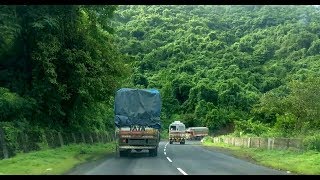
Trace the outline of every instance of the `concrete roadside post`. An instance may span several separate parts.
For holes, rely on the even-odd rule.
[[[5,140],[5,134],[2,128],[0,126],[0,145],[2,146],[3,156],[4,154],[4,159],[10,158],[9,157],[9,155],[7,147]]]
[[[58,132],[58,135],[61,148],[63,145],[64,147],[64,144],[62,136],[60,132]]]

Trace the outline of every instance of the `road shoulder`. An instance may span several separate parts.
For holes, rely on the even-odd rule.
[[[251,156],[253,155],[244,151],[241,151],[241,148],[239,147],[238,146],[239,150],[235,149],[227,148],[229,147],[224,147],[209,145],[202,144],[202,146],[204,149],[212,151],[221,153],[227,155],[243,160],[257,165],[262,166],[276,170],[286,172],[289,174],[294,175],[296,174],[289,171],[282,169],[277,168],[263,164],[256,160]]]
[[[229,149],[224,147],[212,146],[202,145],[202,147],[208,150],[217,152],[222,153],[226,155],[227,155],[247,161],[255,164],[260,165],[260,164],[249,155],[247,154],[243,154],[235,153],[235,150]]]
[[[81,174],[89,169],[91,169],[98,166],[105,161],[110,158],[115,156],[115,155],[114,151],[113,153],[108,153],[98,158],[94,159],[90,159],[85,162],[82,163],[77,165],[63,174],[64,175],[72,175]]]

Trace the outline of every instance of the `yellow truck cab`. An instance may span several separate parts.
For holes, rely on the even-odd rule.
[[[186,134],[185,130],[186,130],[185,126],[182,122],[178,121],[175,121],[169,125],[169,143],[172,144],[174,143],[172,142],[179,142],[181,144],[185,144],[185,138]]]

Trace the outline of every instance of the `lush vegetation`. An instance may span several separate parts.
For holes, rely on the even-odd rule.
[[[228,153],[240,158],[247,160],[252,161],[258,164],[270,167],[279,170],[286,171],[289,173],[297,174],[318,175],[320,172],[319,166],[320,162],[320,156],[319,152],[315,151],[301,151],[279,150],[269,150],[253,148],[245,148],[233,146],[223,143],[213,143],[209,138],[205,138],[203,144],[209,148],[213,148],[224,153]]]
[[[234,126],[237,134],[284,136],[296,136],[307,133],[313,134],[319,129],[320,109],[319,63],[320,53],[319,39],[320,23],[320,12],[318,8],[313,6],[121,6],[116,11],[113,23],[118,36],[118,44],[121,52],[127,56],[127,62],[131,63],[133,70],[131,77],[131,86],[149,88],[158,88],[162,94],[164,129],[172,120],[182,120],[188,126],[207,126],[213,132],[229,125]]]
[[[58,130],[85,131],[109,130],[113,128],[113,98],[116,88],[123,87],[156,88],[160,90],[163,102],[162,117],[164,129],[172,120],[181,120],[188,126],[207,126],[213,132],[226,127],[234,127],[235,135],[274,136],[301,136],[310,135],[309,140],[314,147],[318,147],[319,137],[312,136],[320,127],[320,70],[320,41],[319,37],[320,25],[320,10],[314,6],[148,6],[85,6],[75,5],[53,6],[7,6],[1,5],[0,11],[0,122],[2,127],[9,129],[49,128]]]
[[[117,6],[77,6],[73,5],[55,6],[17,6],[13,5],[7,6],[1,5],[0,10],[0,109],[0,121],[3,126],[10,124],[16,127],[27,129],[38,126],[54,129],[77,131],[93,131],[113,129],[112,98],[116,89],[121,86],[121,79],[126,76],[127,71],[118,50],[114,44],[110,19]]]
[[[109,143],[105,144],[96,144],[92,145],[86,144],[70,145],[59,148],[53,149],[48,149],[29,153],[25,154],[19,154],[16,156],[9,159],[1,160],[0,163],[0,175],[45,175],[43,174],[52,175],[57,175],[62,174],[67,172],[75,166],[89,160],[95,160],[100,158],[115,151],[114,143]]]

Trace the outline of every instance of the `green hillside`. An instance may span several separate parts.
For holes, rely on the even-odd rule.
[[[173,120],[180,119],[189,126],[207,126],[212,130],[217,130],[227,126],[236,124],[236,130],[246,133],[259,134],[269,132],[270,128],[288,132],[299,132],[306,128],[319,129],[320,89],[319,85],[320,45],[319,35],[320,29],[320,10],[313,6],[178,6],[169,5],[135,6],[119,6],[115,14],[113,23],[118,40],[118,46],[121,52],[127,56],[125,61],[132,65],[132,74],[125,85],[130,86],[149,88],[158,88],[162,94],[163,102],[163,118],[165,127]]]
[[[0,10],[0,126],[14,130],[18,127],[23,130],[43,128],[77,131],[89,131],[112,130],[114,126],[113,119],[113,99],[115,91],[121,87],[156,88],[160,90],[163,102],[162,120],[165,129],[172,120],[181,120],[188,126],[208,126],[212,132],[225,129],[235,129],[236,133],[260,135],[296,136],[317,131],[320,126],[320,89],[319,85],[320,49],[320,15],[319,8],[312,6],[180,6],[173,5],[135,6],[84,6],[76,5],[54,6],[37,6],[1,5]]]

